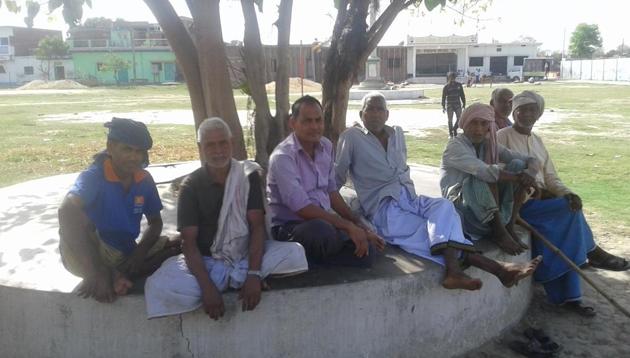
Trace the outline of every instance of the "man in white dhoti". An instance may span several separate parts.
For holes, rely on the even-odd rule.
[[[229,288],[240,289],[243,310],[253,310],[261,300],[262,280],[269,275],[284,275],[301,273],[308,269],[303,247],[297,243],[266,240],[268,233],[265,217],[265,202],[259,164],[248,161],[237,161],[232,158],[231,131],[224,121],[216,117],[205,120],[198,129],[198,144],[204,156],[205,165],[188,176],[182,183],[178,204],[177,225],[182,237],[182,254],[167,260],[147,281],[145,287],[146,304],[149,318],[184,313],[202,307],[209,317],[216,320],[225,314],[221,292]]]
[[[531,275],[540,261],[539,257],[529,262],[521,264],[504,263],[495,261],[476,253],[473,244],[464,237],[460,219],[452,203],[446,199],[417,196],[410,175],[410,170],[406,162],[406,146],[402,128],[396,126],[392,127],[385,125],[389,115],[385,98],[379,92],[372,92],[364,97],[360,116],[364,126],[355,126],[343,132],[338,142],[335,166],[336,180],[339,187],[343,186],[349,173],[358,197],[362,212],[372,223],[387,243],[398,246],[406,251],[444,266],[447,270],[441,285],[446,288],[476,290],[482,287],[481,281],[470,277],[463,272],[459,262],[460,257],[467,264],[472,265],[495,275],[506,287],[510,287],[522,279]]]

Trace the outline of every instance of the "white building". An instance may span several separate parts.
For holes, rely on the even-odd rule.
[[[37,59],[34,52],[37,47],[40,40],[47,36],[62,38],[61,31],[7,26],[0,26],[0,85],[17,85],[38,79],[45,79],[46,74],[42,72],[48,64]],[[73,77],[73,63],[70,57],[51,61],[50,66],[50,80],[57,80]]]
[[[460,77],[469,74],[473,75],[479,70],[480,75],[492,75],[498,77],[507,76],[509,72],[521,71],[524,57],[536,57],[540,43],[523,42],[501,43],[478,43],[476,35],[464,36],[447,36],[407,37],[407,76],[409,82],[437,82],[444,82],[446,73],[450,71],[456,72]]]

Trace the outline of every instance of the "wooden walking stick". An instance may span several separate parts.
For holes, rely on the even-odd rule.
[[[583,271],[556,246],[548,240],[535,229],[521,218],[517,218],[517,223],[523,227],[531,233],[533,238],[539,240],[555,254],[558,256],[585,281],[589,284],[615,307],[621,311],[626,317],[630,318],[630,312],[622,306],[613,298],[595,284]]]

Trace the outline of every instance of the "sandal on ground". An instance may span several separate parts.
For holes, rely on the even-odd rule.
[[[529,339],[538,341],[542,350],[549,353],[555,353],[559,352],[562,348],[559,344],[555,342],[541,329],[536,329],[531,327],[524,330],[524,335]]]
[[[630,262],[623,258],[604,252],[601,259],[588,259],[589,265],[595,268],[603,269],[613,271],[625,271],[630,269]]]
[[[553,353],[547,352],[541,349],[540,344],[535,340],[530,340],[529,342],[517,341],[516,340],[508,343],[508,347],[513,351],[517,353],[526,357],[533,358],[544,358],[553,357],[554,355]]]
[[[562,308],[586,318],[591,318],[597,315],[593,307],[584,305],[581,301],[571,301],[573,302],[568,302],[561,305]]]

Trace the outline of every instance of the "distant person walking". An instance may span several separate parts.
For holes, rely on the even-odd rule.
[[[465,108],[466,102],[465,96],[462,84],[456,81],[456,76],[454,72],[449,72],[447,75],[447,84],[443,87],[441,104],[442,102],[443,113],[446,112],[448,118],[449,136],[454,138],[457,134],[457,130],[460,117],[461,117],[462,109]],[[454,112],[456,116],[456,121],[454,125],[452,121]]]

